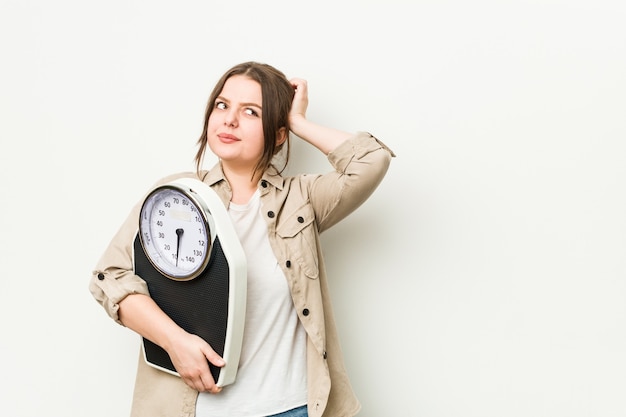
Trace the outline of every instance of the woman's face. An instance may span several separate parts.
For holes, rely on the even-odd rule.
[[[262,91],[259,83],[245,76],[235,75],[227,80],[221,92],[213,105],[213,109],[208,121],[207,130],[207,138],[208,144],[213,153],[232,169],[254,169],[264,150],[264,140],[262,122]]]

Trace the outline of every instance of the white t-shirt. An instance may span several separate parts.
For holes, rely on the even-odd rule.
[[[306,367],[306,334],[297,316],[286,279],[271,248],[267,233],[267,226],[261,212],[260,195],[258,189],[249,202],[243,205],[230,203],[228,211],[246,255],[248,270],[246,315],[242,349],[236,380],[233,384],[225,386],[219,394],[200,393],[196,406],[196,417],[261,417],[283,412],[307,404]]]

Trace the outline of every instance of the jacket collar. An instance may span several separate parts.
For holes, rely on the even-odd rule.
[[[264,180],[271,184],[274,187],[280,190],[282,190],[284,186],[284,180],[282,176],[274,166],[272,165],[263,173],[262,177],[262,181]]]
[[[227,181],[222,169],[220,161],[218,162],[209,170],[204,172],[201,178],[202,181],[208,185],[212,186],[222,181]]]
[[[222,181],[228,182],[225,176],[220,162],[217,162],[213,167],[202,175],[202,181],[211,186],[212,186]],[[263,174],[261,180],[266,181],[276,188],[281,190],[285,184],[283,178],[276,168],[272,164]]]

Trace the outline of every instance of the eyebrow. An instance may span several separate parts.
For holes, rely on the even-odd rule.
[[[239,104],[243,107],[255,107],[261,110],[262,110],[262,106],[253,102],[244,102]],[[231,103],[231,100],[228,99],[220,95],[215,99],[218,100],[224,101],[228,103]]]

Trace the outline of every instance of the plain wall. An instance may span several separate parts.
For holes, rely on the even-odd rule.
[[[0,171],[2,178],[0,261],[1,372],[0,415],[16,417],[125,416],[129,410],[140,338],[109,319],[88,292],[88,280],[100,255],[130,209],[156,179],[173,172],[191,170],[205,105],[214,83],[231,65],[252,59],[273,64],[289,76],[308,79],[310,92],[309,119],[341,129],[370,131],[398,154],[380,188],[357,212],[323,236],[346,363],[363,409],[359,416],[472,417],[626,416],[626,195],[626,7],[622,0],[432,1],[345,1],[273,2],[5,0],[0,3]],[[291,171],[321,172],[331,169],[321,153],[296,139]]]

